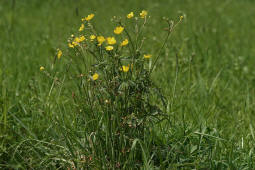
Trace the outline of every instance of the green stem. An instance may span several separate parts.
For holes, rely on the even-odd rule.
[[[162,45],[158,52],[158,54],[153,64],[152,65],[151,70],[150,68],[149,75],[150,75],[154,68],[160,56],[160,54],[162,50],[165,46],[167,41],[168,41],[168,39],[175,28],[182,20],[180,19],[174,26],[174,23],[168,20],[167,19],[168,27],[168,32],[163,44]]]

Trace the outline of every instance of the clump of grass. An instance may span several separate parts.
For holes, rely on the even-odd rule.
[[[143,32],[146,28],[149,17],[147,11],[144,10],[137,16],[132,12],[123,18],[114,16],[111,20],[114,26],[112,33],[106,36],[98,31],[93,21],[95,14],[91,14],[86,17],[82,18],[82,22],[77,32],[68,39],[68,47],[67,51],[63,53],[60,49],[57,50],[54,63],[64,55],[69,62],[66,72],[70,81],[77,85],[78,92],[73,93],[73,101],[78,110],[83,113],[84,126],[87,126],[81,149],[74,149],[73,141],[68,137],[64,138],[68,141],[68,147],[71,153],[75,158],[73,161],[75,167],[83,166],[92,167],[123,168],[140,166],[142,162],[148,161],[146,148],[152,139],[151,135],[149,135],[152,126],[165,119],[165,99],[159,88],[155,85],[151,79],[151,74],[160,56],[159,54],[164,47],[171,33],[175,27],[183,18],[182,16],[176,24],[165,17],[164,20],[168,23],[167,34],[157,55],[151,54],[142,47],[146,41]],[[87,157],[89,161],[83,161],[84,157]],[[42,65],[39,70],[45,71]]]

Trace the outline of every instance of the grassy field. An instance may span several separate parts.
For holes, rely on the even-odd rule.
[[[1,59],[0,76],[0,169],[104,169],[255,169],[255,88],[255,48],[254,43],[255,37],[254,0],[149,0],[145,1],[135,0],[124,1],[104,0],[45,0],[41,1],[25,0],[0,0],[0,53]],[[144,49],[151,53],[153,62],[166,34],[164,30],[167,26],[162,20],[164,16],[177,21],[182,14],[185,18],[175,29],[160,56],[154,71],[151,76],[152,80],[161,90],[167,100],[165,112],[167,116],[166,120],[152,125],[147,129],[143,129],[144,135],[134,138],[130,154],[125,157],[114,157],[112,153],[121,152],[103,143],[106,137],[99,125],[102,121],[99,116],[95,118],[89,117],[90,112],[87,106],[82,102],[84,96],[80,96],[78,101],[74,100],[74,94],[80,93],[76,83],[63,74],[70,60],[66,55],[67,47],[67,39],[80,28],[81,18],[91,13],[96,14],[92,21],[96,23],[98,30],[105,34],[110,34],[114,28],[110,20],[114,16],[126,16],[131,10],[137,15],[144,8],[151,17],[145,32],[146,39],[144,45]],[[39,70],[40,66],[59,76],[61,80],[65,80],[64,84],[56,85],[53,78]],[[63,49],[63,56],[52,70],[52,63],[57,48]],[[98,119],[98,124],[90,123]],[[156,98],[153,103],[159,103]]]

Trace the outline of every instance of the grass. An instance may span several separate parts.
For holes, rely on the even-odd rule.
[[[0,73],[1,77],[0,108],[0,168],[5,169],[51,169],[71,167],[82,168],[92,167],[99,169],[105,168],[118,169],[118,163],[109,163],[107,158],[102,162],[95,159],[94,155],[104,155],[105,149],[109,152],[111,148],[101,145],[91,146],[98,136],[88,132],[100,132],[99,125],[88,119],[88,107],[80,105],[81,101],[73,101],[71,92],[77,92],[77,86],[70,81],[65,85],[55,85],[54,81],[40,72],[38,68],[42,65],[50,69],[54,54],[57,48],[66,49],[66,40],[80,25],[80,19],[90,13],[95,13],[95,21],[102,32],[107,33],[115,28],[110,24],[110,17],[115,16],[123,16],[133,10],[136,14],[143,9],[148,10],[151,17],[145,47],[151,53],[155,55],[165,35],[163,30],[166,26],[162,21],[163,15],[175,20],[181,15],[185,16],[184,21],[176,28],[161,55],[152,76],[152,80],[159,86],[168,100],[167,107],[167,114],[170,121],[164,121],[151,127],[143,139],[137,139],[133,141],[132,149],[142,157],[139,162],[133,159],[136,155],[129,157],[131,163],[126,165],[127,169],[255,169],[254,146],[255,142],[254,131],[254,106],[255,102],[254,95],[255,73],[253,69],[255,49],[252,43],[255,38],[254,28],[255,22],[252,17],[254,2],[250,0],[237,1],[233,0],[197,1],[185,0],[135,1],[93,1],[69,0],[63,1],[57,0],[33,1],[29,0],[19,1],[1,0],[0,5],[0,13],[2,17],[0,24],[0,35],[1,39],[0,48],[1,62]],[[63,57],[56,69],[61,74],[65,69],[68,59]]]

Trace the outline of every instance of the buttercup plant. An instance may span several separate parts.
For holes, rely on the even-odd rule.
[[[156,123],[164,118],[164,98],[160,91],[151,80],[151,74],[158,60],[160,52],[164,47],[171,33],[177,24],[181,21],[183,17],[174,25],[174,22],[164,18],[168,25],[167,35],[157,55],[151,54],[147,51],[143,49],[144,39],[142,34],[149,18],[147,11],[144,10],[137,14],[133,12],[128,13],[123,19],[115,17],[112,20],[114,24],[114,28],[111,35],[104,35],[96,31],[93,20],[95,15],[91,14],[81,19],[82,23],[77,30],[76,36],[72,35],[68,40],[67,45],[68,49],[65,56],[70,56],[71,66],[74,62],[74,67],[67,72],[72,78],[75,75],[81,75],[76,78],[69,79],[77,82],[78,90],[74,98],[78,110],[84,111],[84,118],[87,129],[84,147],[82,151],[77,151],[84,155],[93,155],[89,165],[84,162],[78,160],[74,160],[74,166],[89,166],[98,165],[109,168],[124,168],[136,166],[145,159],[145,150],[144,148],[150,128]],[[126,26],[133,22],[135,32],[130,32]],[[58,60],[62,55],[62,51],[58,49],[57,54]],[[151,67],[147,66],[150,60],[154,61]],[[158,98],[158,103],[153,102],[155,98]]]

